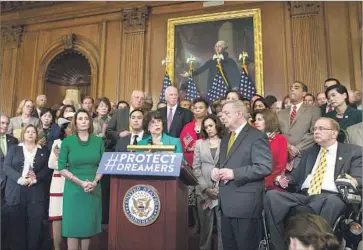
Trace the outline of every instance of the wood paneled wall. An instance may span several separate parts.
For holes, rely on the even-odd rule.
[[[362,43],[362,2],[246,2],[226,2],[220,6],[203,8],[203,2],[85,2],[67,3],[46,7],[6,13],[1,16],[2,30],[2,41],[0,110],[12,116],[20,100],[27,98],[35,99],[36,95],[44,91],[44,72],[49,55],[62,50],[62,37],[73,33],[76,35],[75,48],[85,53],[92,65],[92,81],[91,94],[95,97],[104,95],[115,101],[123,99],[128,101],[132,89],[142,89],[151,93],[156,104],[163,80],[164,68],[160,63],[166,54],[167,34],[167,22],[169,18],[241,9],[260,8],[262,19],[262,32],[264,83],[265,94],[272,94],[281,99],[287,92],[289,84],[296,79],[305,82],[313,93],[321,91],[326,77],[335,77],[352,89],[361,89],[362,73],[361,49]],[[49,96],[50,104],[57,99]],[[55,97],[65,93],[54,93]]]

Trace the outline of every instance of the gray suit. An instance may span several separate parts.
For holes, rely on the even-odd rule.
[[[217,148],[216,153],[214,159],[212,156],[208,140],[201,139],[196,141],[193,161],[193,165],[192,169],[195,176],[198,180],[198,185],[196,186],[197,204],[198,213],[200,220],[201,226],[199,246],[200,246],[200,250],[208,250],[212,249],[212,236],[214,220],[214,215],[216,215],[217,222],[218,240],[218,250],[223,250],[221,235],[220,212],[218,206],[211,209],[209,208],[203,209],[202,204],[208,197],[203,191],[207,188],[213,188],[215,184],[211,178],[211,172],[218,162],[219,159],[220,147]]]
[[[282,134],[288,139],[288,143],[295,146],[301,151],[310,147],[315,143],[313,139],[313,127],[317,119],[321,116],[321,112],[319,108],[311,105],[303,104],[298,110],[294,120],[290,125],[290,114],[292,107],[282,110],[278,113],[278,117]]]
[[[16,117],[10,118],[8,129],[8,134],[9,134],[13,135],[13,131],[16,129],[20,129],[24,127],[28,124],[31,124],[37,127],[40,127],[40,121],[39,119],[34,117],[30,117],[28,123],[23,125],[22,116],[18,116]]]
[[[113,146],[115,146],[117,142],[120,137],[119,136],[120,132],[127,130],[129,130],[129,119],[130,109],[121,109],[119,110],[114,110],[112,116],[111,120],[109,121],[108,126],[106,130],[106,135],[111,141]]]
[[[358,145],[363,147],[363,122],[361,122],[357,124],[351,126],[346,129],[346,143]]]
[[[258,248],[261,233],[261,221],[264,190],[264,178],[270,174],[272,170],[272,157],[268,140],[267,135],[246,124],[235,140],[228,154],[227,149],[230,135],[226,135],[222,141],[218,167],[232,169],[234,173],[234,179],[226,183],[220,181],[220,205],[222,213],[221,220],[222,236],[223,246],[224,250],[234,249],[245,250],[254,250]]]

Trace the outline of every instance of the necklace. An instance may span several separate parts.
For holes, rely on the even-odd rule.
[[[211,140],[209,137],[208,141],[209,139],[209,144],[211,148],[213,148],[218,147],[218,146],[220,143],[220,139],[219,138],[217,139]]]

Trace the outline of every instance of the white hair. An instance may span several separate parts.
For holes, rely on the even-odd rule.
[[[221,44],[224,50],[228,49],[228,45],[226,41],[222,40],[218,41],[215,45],[216,46],[219,44]]]
[[[232,101],[227,101],[224,105],[230,104],[234,110],[241,112],[242,112],[243,115],[246,121],[250,118],[249,112],[246,106],[243,101],[239,100],[230,100]]]
[[[168,86],[170,87],[167,87],[165,91],[165,95],[169,94],[168,93],[171,89],[175,89],[178,93],[178,89],[177,88],[173,86]]]

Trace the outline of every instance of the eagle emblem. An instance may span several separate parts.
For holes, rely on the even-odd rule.
[[[135,185],[129,189],[126,193],[124,197],[123,208],[126,218],[132,223],[139,226],[146,226],[152,224],[158,217],[160,213],[160,199],[157,190],[153,186],[147,185]]]

